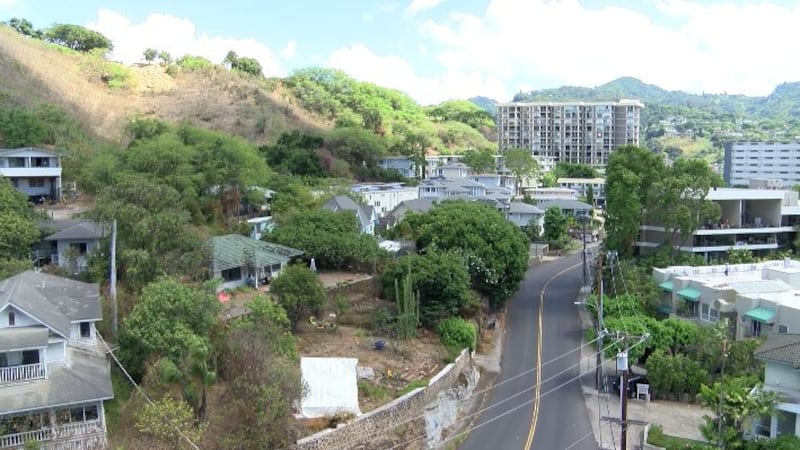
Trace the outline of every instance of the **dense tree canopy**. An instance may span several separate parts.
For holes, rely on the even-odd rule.
[[[528,267],[529,241],[522,231],[506,219],[496,209],[482,203],[457,201],[439,204],[429,212],[425,214],[407,216],[404,220],[421,252],[434,251],[453,251],[463,258],[470,272],[473,288],[488,297],[494,305],[500,305],[516,291]]]
[[[370,268],[382,253],[374,237],[362,233],[354,212],[348,211],[336,212],[325,210],[299,210],[287,216],[266,239],[280,244],[303,250],[308,258],[314,257],[319,269]]]
[[[462,162],[472,169],[475,173],[488,173],[495,172],[496,165],[493,151],[485,150],[480,150],[470,149],[465,152],[463,156]]]
[[[719,216],[718,206],[705,198],[712,187],[721,185],[721,179],[704,161],[681,159],[668,166],[661,156],[639,147],[627,146],[620,148],[611,155],[606,173],[606,208],[607,212],[606,231],[606,246],[627,256],[633,255],[633,244],[638,234],[639,227],[644,221],[662,225],[672,232],[672,239],[685,241],[703,223],[716,220]]]
[[[306,266],[298,264],[286,267],[272,283],[270,291],[284,310],[285,310],[293,331],[297,331],[298,325],[311,314],[316,314],[327,299],[325,290],[317,275]]]
[[[594,168],[590,166],[578,163],[558,162],[554,170],[556,177],[560,178],[564,177],[569,178],[594,178],[599,177],[599,172]]]
[[[530,150],[526,149],[508,149],[503,154],[504,166],[518,179],[518,186],[521,186],[522,179],[534,178],[538,176],[539,172],[539,167],[538,162],[534,159]]]
[[[101,49],[111,51],[113,48],[112,42],[105,36],[98,32],[78,25],[68,24],[57,24],[44,31],[44,37],[49,41],[72,49],[77,51],[86,52],[96,49]]]
[[[14,187],[7,178],[0,176],[0,260],[18,259],[23,260],[29,258],[31,245],[39,239],[39,232],[34,221],[34,215],[32,207],[26,195]]]
[[[402,299],[403,277],[410,276],[414,292],[419,294],[419,303],[420,320],[424,326],[433,326],[444,318],[457,315],[468,305],[470,290],[470,275],[463,259],[458,253],[429,251],[421,255],[410,255],[402,257],[391,264],[384,272],[382,276],[385,297],[395,301],[395,286],[399,288]]]

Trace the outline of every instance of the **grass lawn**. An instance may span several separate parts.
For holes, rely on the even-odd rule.
[[[683,450],[687,449],[694,450],[702,450],[716,448],[704,442],[664,434],[662,428],[657,425],[653,425],[650,429],[648,436],[648,444],[665,448],[668,450]]]

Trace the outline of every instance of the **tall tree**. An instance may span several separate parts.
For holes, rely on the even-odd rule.
[[[0,260],[7,260],[11,259],[26,260],[30,258],[30,247],[39,239],[39,232],[36,227],[32,206],[28,200],[27,196],[12,185],[8,178],[0,176]]]
[[[18,18],[14,17],[8,21],[8,25],[13,29],[19,33],[25,36],[36,38],[42,38],[42,32],[35,29],[32,23],[28,20],[24,18]]]
[[[634,249],[634,243],[638,235],[639,227],[646,212],[645,205],[650,205],[653,192],[651,185],[664,176],[666,169],[663,159],[658,155],[636,146],[623,146],[611,154],[606,172],[606,245],[608,249],[618,251],[621,255],[632,256]]]
[[[287,313],[293,331],[297,331],[299,324],[309,315],[318,311],[327,299],[325,290],[317,275],[304,265],[298,265],[288,266],[273,282],[270,288],[271,293]]]
[[[495,172],[495,166],[496,166],[493,152],[485,150],[469,149],[464,153],[462,162],[472,169],[475,173],[486,173]]]
[[[108,51],[114,50],[111,40],[99,32],[78,25],[66,24],[56,24],[44,32],[44,36],[48,41],[82,52],[86,52],[96,49],[102,49]]]
[[[426,158],[426,153],[431,144],[428,136],[417,129],[407,125],[397,127],[394,131],[398,139],[394,146],[395,151],[403,155],[408,156],[414,165],[416,177],[421,179],[425,178]]]
[[[489,298],[493,306],[499,306],[516,291],[528,267],[529,241],[523,232],[494,208],[488,205],[476,202],[453,201],[440,204],[427,213],[407,216],[401,224],[408,227],[420,251],[452,251],[461,256],[469,269],[473,288]]]
[[[559,207],[553,206],[546,210],[544,218],[544,238],[549,243],[558,243],[563,240],[567,233],[567,217],[564,215]]]
[[[148,48],[143,51],[143,56],[146,62],[153,62],[158,55],[158,50],[153,48]]]
[[[504,165],[517,179],[517,185],[520,189],[524,179],[533,178],[537,177],[539,170],[539,163],[534,159],[530,150],[517,148],[506,150],[503,154]]]
[[[702,385],[700,393],[701,402],[716,413],[712,416],[704,416],[704,422],[700,427],[700,431],[706,439],[728,449],[742,448],[744,443],[743,432],[750,429],[753,421],[761,417],[771,415],[775,412],[778,400],[777,393],[761,389],[761,384],[756,377],[726,377],[710,386]]]

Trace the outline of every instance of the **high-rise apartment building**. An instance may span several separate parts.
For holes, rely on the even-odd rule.
[[[800,183],[800,141],[786,142],[758,141],[760,142],[729,142],[724,144],[724,161],[723,176],[726,183],[730,186],[749,186],[752,180],[760,179],[777,180],[779,185],[784,188],[790,188]]]
[[[510,148],[528,148],[537,159],[550,158],[558,162],[579,163],[603,169],[607,165],[610,152],[623,145],[639,145],[640,127],[640,116],[644,105],[638,100],[625,99],[617,102],[590,102],[556,103],[540,102],[499,104],[497,113],[498,133],[498,146],[501,153]]]

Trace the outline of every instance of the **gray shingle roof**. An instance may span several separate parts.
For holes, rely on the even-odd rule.
[[[554,199],[545,202],[539,206],[545,210],[551,207],[557,207],[561,209],[580,211],[592,210],[594,208],[589,204],[572,199]]]
[[[12,327],[0,328],[0,352],[46,347],[48,343],[49,333],[48,328],[38,326],[32,327]]]
[[[280,245],[257,240],[237,234],[212,237],[210,242],[213,270],[220,271],[240,267],[252,263],[259,267],[264,267],[289,262],[291,258],[302,255],[303,251]]]
[[[70,362],[69,366],[49,365],[47,379],[38,380],[30,382],[9,384],[4,386],[0,390],[0,414],[4,414],[30,411],[47,407],[63,406],[113,398],[114,394],[111,383],[109,363],[104,355],[97,349],[85,350],[67,346],[67,357]]]
[[[321,208],[335,212],[344,211],[354,211],[357,215],[361,226],[367,226],[371,221],[372,209],[364,205],[358,203],[349,197],[344,195],[339,195],[332,198],[323,204]]]
[[[541,209],[529,204],[521,202],[511,202],[509,206],[509,213],[537,214],[544,214],[544,211]]]
[[[789,364],[795,367],[800,367],[800,334],[777,334],[775,335],[770,335],[765,343],[761,344],[754,352],[754,357],[760,359]]]
[[[46,222],[40,223],[40,229],[54,229],[59,230],[54,233],[44,239],[48,241],[69,240],[84,240],[86,241],[100,239],[107,235],[107,231],[102,225],[91,221],[73,220],[64,220],[57,224],[53,224]]]
[[[102,313],[99,298],[99,287],[96,283],[91,284],[43,273],[31,271],[25,271],[0,282],[0,309],[10,305],[39,320],[64,337],[69,337],[70,331],[70,325],[71,321],[102,320]]]

